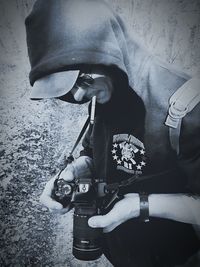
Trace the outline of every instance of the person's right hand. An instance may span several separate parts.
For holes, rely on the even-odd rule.
[[[73,180],[78,177],[80,178],[91,177],[93,169],[93,164],[92,159],[86,156],[82,156],[80,157],[70,164],[60,173],[59,178],[61,178],[69,182]],[[63,209],[63,205],[52,198],[52,194],[54,187],[54,183],[56,179],[58,176],[58,174],[52,178],[48,181],[44,189],[40,198],[40,202],[47,207],[50,211],[55,212],[60,214],[64,214],[70,210],[70,205],[64,208]]]

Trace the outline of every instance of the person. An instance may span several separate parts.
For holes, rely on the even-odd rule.
[[[114,266],[161,267],[173,266],[186,263],[188,259],[198,251],[200,243],[193,225],[200,225],[200,183],[199,178],[200,162],[199,115],[200,105],[196,105],[182,120],[179,142],[179,155],[170,144],[169,129],[165,124],[168,111],[170,97],[183,85],[193,86],[193,80],[191,76],[173,69],[167,64],[162,62],[148,52],[137,42],[133,39],[120,17],[104,1],[92,0],[56,0],[37,0],[32,11],[25,21],[26,27],[28,52],[31,65],[30,82],[33,87],[31,93],[31,99],[55,98],[72,103],[82,104],[90,100],[95,96],[97,102],[93,130],[87,132],[83,141],[83,149],[80,153],[80,157],[66,167],[60,174],[60,178],[71,181],[78,177],[85,177],[92,176],[109,184],[116,183],[121,186],[121,193],[125,196],[106,214],[91,217],[88,222],[89,226],[103,228],[104,234],[103,250],[105,255]],[[52,197],[52,192],[57,175],[47,182],[41,197],[41,202],[51,210],[61,213],[67,212],[70,207],[64,207]]]

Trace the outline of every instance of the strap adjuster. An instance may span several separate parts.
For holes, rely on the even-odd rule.
[[[177,102],[172,102],[170,105],[169,109],[169,113],[165,122],[165,126],[166,125],[173,128],[177,128],[181,120],[188,112],[188,107],[186,107],[179,105],[179,107],[178,108]]]

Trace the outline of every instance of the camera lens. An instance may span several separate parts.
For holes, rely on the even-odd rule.
[[[95,260],[99,258],[102,254],[101,242],[102,234],[102,229],[98,228],[93,228],[89,227],[88,223],[88,219],[92,216],[98,214],[94,211],[92,207],[88,207],[80,208],[79,206],[78,210],[75,211],[74,216],[74,229],[73,250],[73,254],[77,259],[86,261]]]

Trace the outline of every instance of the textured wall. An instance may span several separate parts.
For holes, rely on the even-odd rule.
[[[26,47],[25,36],[24,20],[34,2],[33,0],[0,0],[0,121],[1,125],[0,132],[0,164],[1,168],[0,177],[1,208],[0,213],[1,220],[0,235],[1,241],[0,266],[100,266],[110,266],[104,258],[90,264],[79,262],[71,256],[71,221],[72,213],[62,216],[53,215],[38,203],[38,198],[46,182],[59,166],[59,160],[65,148],[69,150],[79,131],[83,122],[83,118],[86,114],[86,107],[74,106],[56,101],[47,101],[34,102],[29,100],[30,88],[28,78],[29,66]],[[181,69],[192,74],[198,70],[200,63],[200,0],[127,0],[123,1],[117,0],[107,0],[124,19],[131,29],[133,34],[148,50]]]
[[[151,0],[147,1],[133,0],[127,0],[123,1],[111,0],[109,1],[113,5],[115,9],[124,19],[130,26],[133,31],[133,35],[137,37],[140,42],[150,50],[153,54],[157,55],[166,61],[191,74],[196,72],[200,64],[200,1],[194,0]]]

